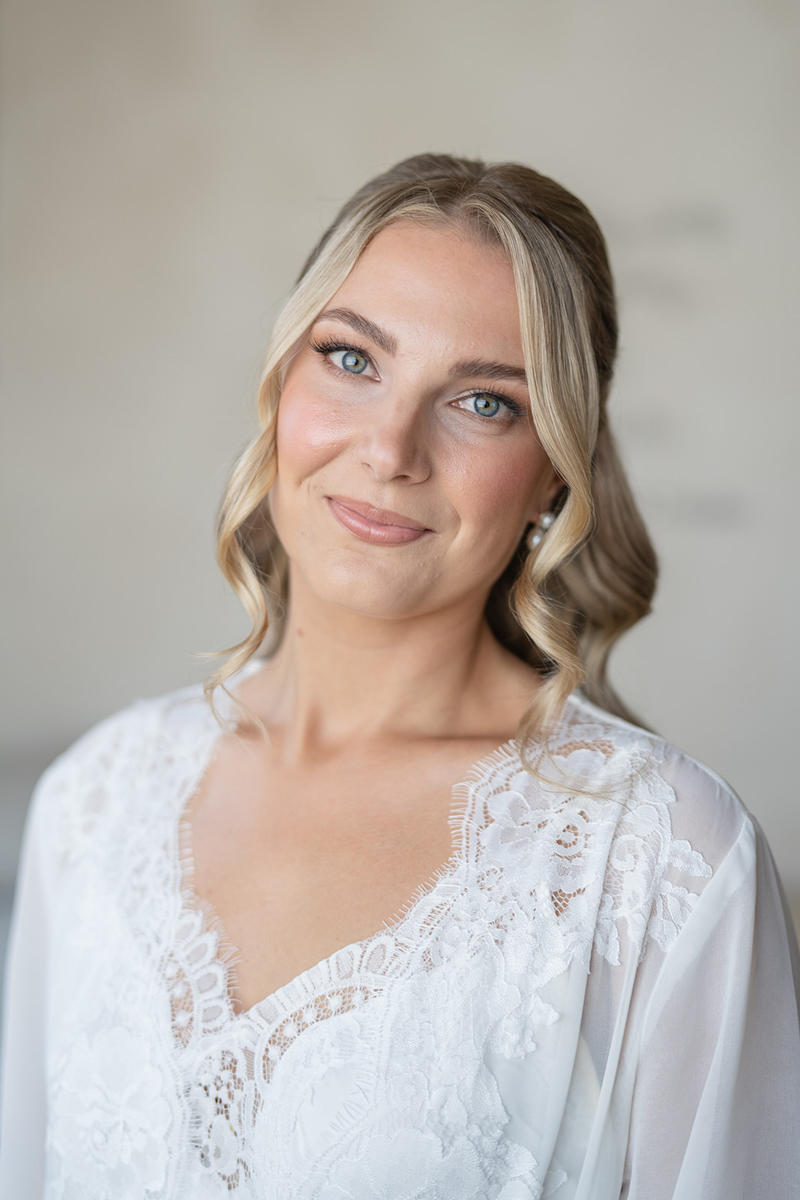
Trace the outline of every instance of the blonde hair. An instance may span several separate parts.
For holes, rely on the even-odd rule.
[[[287,560],[267,513],[267,498],[276,474],[276,419],[284,371],[303,337],[345,279],[367,244],[383,227],[401,220],[455,223],[505,251],[513,266],[533,419],[540,440],[563,484],[555,521],[538,548],[529,552],[524,541],[491,592],[485,613],[496,637],[540,672],[543,678],[519,731],[523,741],[550,728],[576,686],[608,711],[631,718],[607,679],[607,657],[616,639],[649,611],[656,580],[656,558],[627,483],[605,415],[617,343],[617,324],[613,284],[603,236],[587,208],[560,185],[528,168],[428,154],[407,159],[362,187],[343,207],[310,256],[276,324],[264,368],[258,402],[261,431],[237,462],[223,500],[218,527],[218,562],[247,610],[253,628],[206,683],[209,695],[262,648],[275,648],[287,599]]]

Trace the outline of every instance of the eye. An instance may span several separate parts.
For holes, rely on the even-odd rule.
[[[353,349],[342,348],[329,351],[329,356],[334,365],[351,374],[363,374],[370,365],[369,359],[364,355]]]
[[[336,369],[352,375],[368,375],[372,378],[378,378],[369,356],[357,347],[350,344],[329,341],[321,342],[311,341],[311,348],[325,358],[330,366]]]
[[[501,403],[497,398],[488,394],[478,394],[470,398],[475,412],[482,416],[493,417],[500,411]]]
[[[331,355],[332,361],[343,370],[353,374],[360,374],[364,372],[369,365],[369,360],[363,355],[354,350],[342,350],[334,351]]]
[[[519,406],[509,399],[500,397],[488,392],[477,392],[458,400],[457,406],[478,416],[490,419],[495,419],[505,416],[512,419],[517,419],[520,414]]]

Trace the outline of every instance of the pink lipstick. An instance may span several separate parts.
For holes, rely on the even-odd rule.
[[[428,527],[404,515],[388,510],[381,509],[367,503],[344,496],[328,496],[326,499],[333,516],[346,529],[360,540],[380,545],[403,545],[417,540],[425,534],[431,531]]]

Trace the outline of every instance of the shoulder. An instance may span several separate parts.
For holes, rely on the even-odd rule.
[[[51,764],[38,782],[31,801],[30,823],[45,831],[52,854],[63,861],[81,857],[86,842],[103,818],[119,809],[161,763],[167,772],[180,769],[182,760],[191,756],[201,741],[206,740],[217,723],[199,685],[154,698],[137,701],[93,726]]]
[[[598,803],[607,820],[610,812],[613,831],[607,844],[603,883],[604,898],[598,922],[598,947],[613,962],[618,960],[618,924],[623,916],[639,948],[649,939],[667,951],[703,897],[721,894],[716,879],[733,877],[748,886],[755,882],[763,836],[734,790],[712,769],[656,735],[615,717],[578,696],[570,702],[557,740],[574,756],[576,746],[590,747],[596,761],[603,761],[595,776],[602,798]]]
[[[667,804],[672,835],[698,847],[714,868],[719,864],[746,828],[753,831],[755,823],[734,789],[713,769],[651,731],[645,730],[607,712],[580,696],[572,696],[558,741],[579,741],[604,746],[607,759],[614,764],[612,770],[626,796],[627,804],[634,808]]]
[[[82,780],[99,775],[122,774],[133,765],[140,765],[146,752],[164,739],[178,739],[198,724],[209,710],[201,686],[185,688],[162,696],[136,701],[114,714],[102,720],[82,735],[50,765],[41,778],[39,788],[52,791],[55,784]]]

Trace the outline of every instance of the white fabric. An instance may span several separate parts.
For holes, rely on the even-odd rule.
[[[769,851],[753,820],[720,778],[674,749],[575,697],[569,702],[551,760],[538,764],[550,785],[527,774],[512,743],[480,763],[454,797],[464,812],[455,859],[392,926],[318,964],[244,1014],[234,1012],[218,927],[192,894],[191,866],[181,848],[181,817],[213,750],[219,728],[197,690],[134,706],[88,734],[47,772],[36,791],[26,837],[8,973],[0,1192],[4,1200],[146,1200],[256,1200],[619,1200],[779,1200],[800,1195],[800,1052],[796,951]],[[565,790],[562,773],[585,784]]]

